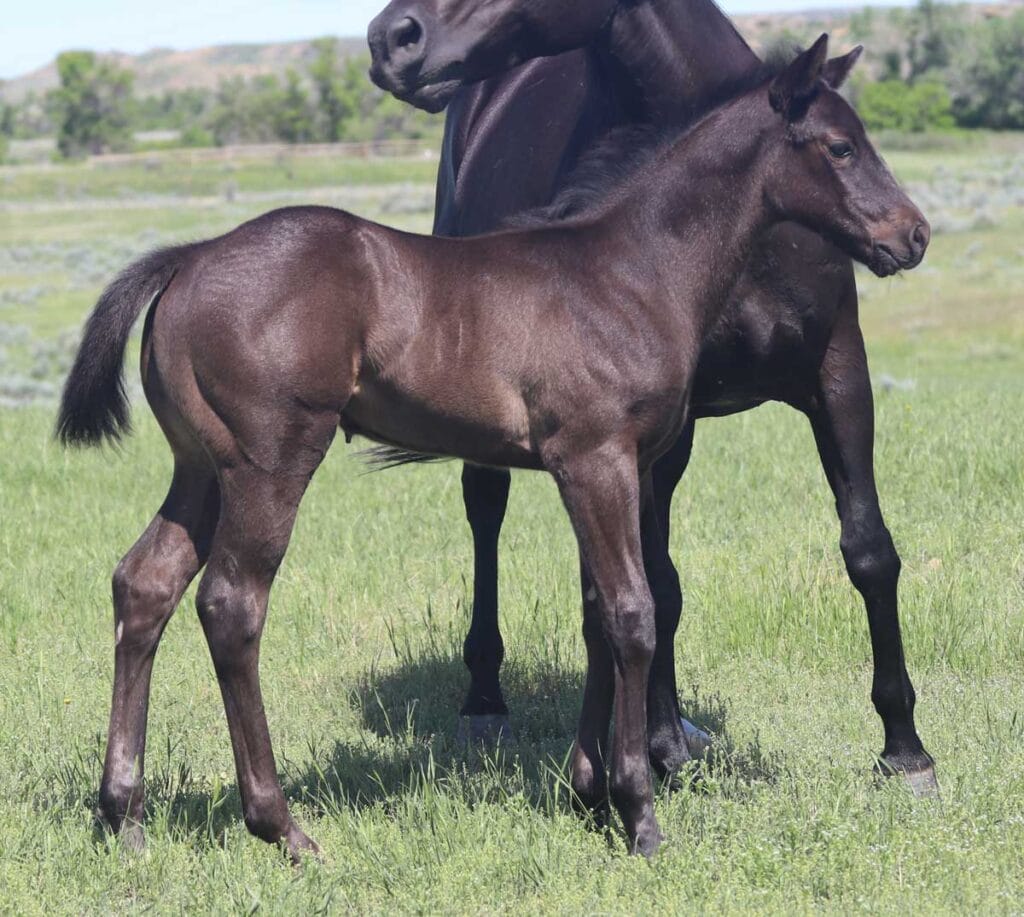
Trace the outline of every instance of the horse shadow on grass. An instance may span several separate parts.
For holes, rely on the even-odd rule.
[[[503,685],[512,716],[513,742],[487,746],[459,739],[457,715],[467,682],[466,670],[458,655],[431,652],[384,671],[369,669],[349,697],[363,731],[358,744],[335,741],[330,749],[311,748],[307,765],[286,770],[286,794],[326,814],[340,806],[359,810],[418,791],[426,780],[441,782],[451,791],[471,794],[493,791],[502,783],[521,794],[537,810],[550,811],[553,797],[559,807],[571,805],[566,775],[567,755],[574,739],[583,686],[583,671],[549,656],[520,659],[503,667]],[[675,781],[670,789],[688,786],[698,791],[713,785],[728,796],[736,784],[775,783],[786,768],[781,756],[763,752],[759,738],[739,744],[729,734],[727,701],[694,688],[681,699],[687,718],[714,736],[713,750],[700,762],[695,762],[685,780]]]
[[[286,796],[315,817],[325,818],[381,805],[396,806],[430,786],[474,803],[518,796],[539,812],[551,814],[571,809],[572,799],[565,776],[568,752],[574,737],[584,678],[579,666],[549,657],[522,657],[503,668],[503,680],[513,719],[515,742],[495,747],[468,744],[458,738],[458,711],[466,684],[466,670],[456,653],[428,651],[387,670],[368,669],[348,697],[360,727],[356,741],[311,744],[302,759],[281,759],[279,768]],[[228,833],[243,830],[239,792],[234,781],[212,786],[193,777],[179,750],[170,746],[151,760],[147,780],[146,822],[149,832],[199,849],[224,846]],[[782,756],[764,753],[759,739],[739,744],[730,736],[728,702],[695,686],[680,698],[687,717],[714,736],[712,752],[675,786],[730,796],[742,794],[742,785],[776,782],[786,769]],[[98,807],[96,791],[82,793],[102,761],[99,745],[61,774],[37,800],[37,809],[50,817]],[[96,823],[96,845],[109,844],[109,834]]]

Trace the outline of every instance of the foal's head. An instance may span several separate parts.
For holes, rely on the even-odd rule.
[[[486,79],[529,59],[554,55],[592,43],[610,19],[620,0],[393,0],[370,25],[368,35],[373,61],[370,75],[376,84],[401,99],[429,111],[441,111],[460,86]]]
[[[780,143],[766,162],[766,198],[779,216],[811,227],[881,277],[918,266],[930,240],[930,228],[923,215],[899,186],[865,134],[864,126],[850,105],[835,91],[844,81],[861,53],[859,47],[843,57],[827,61],[827,36],[823,36],[767,86],[767,102],[776,114],[775,127]]]

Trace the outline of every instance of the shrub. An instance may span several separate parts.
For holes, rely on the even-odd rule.
[[[858,102],[859,112],[866,126],[872,130],[895,130],[914,133],[937,129],[948,129],[954,126],[949,92],[940,84],[929,81],[909,85],[897,80],[886,80],[869,84],[860,91]]]

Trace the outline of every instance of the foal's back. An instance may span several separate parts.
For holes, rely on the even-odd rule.
[[[565,341],[569,330],[562,312],[585,233],[562,230],[519,233],[457,241],[403,233],[331,208],[303,207],[273,211],[192,249],[154,309],[147,327],[142,370],[147,397],[166,427],[184,425],[218,460],[231,461],[241,454],[270,470],[283,460],[267,431],[285,424],[293,428],[301,445],[303,426],[333,414],[348,430],[430,451],[475,453],[482,429],[492,432],[503,453],[478,457],[526,465],[529,440],[521,394],[542,363],[551,369],[551,335]],[[410,400],[421,420],[410,440]]]

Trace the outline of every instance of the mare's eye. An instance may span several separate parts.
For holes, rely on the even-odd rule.
[[[831,157],[838,160],[844,160],[850,158],[853,154],[853,148],[851,144],[845,141],[836,141],[828,144],[828,151]]]

